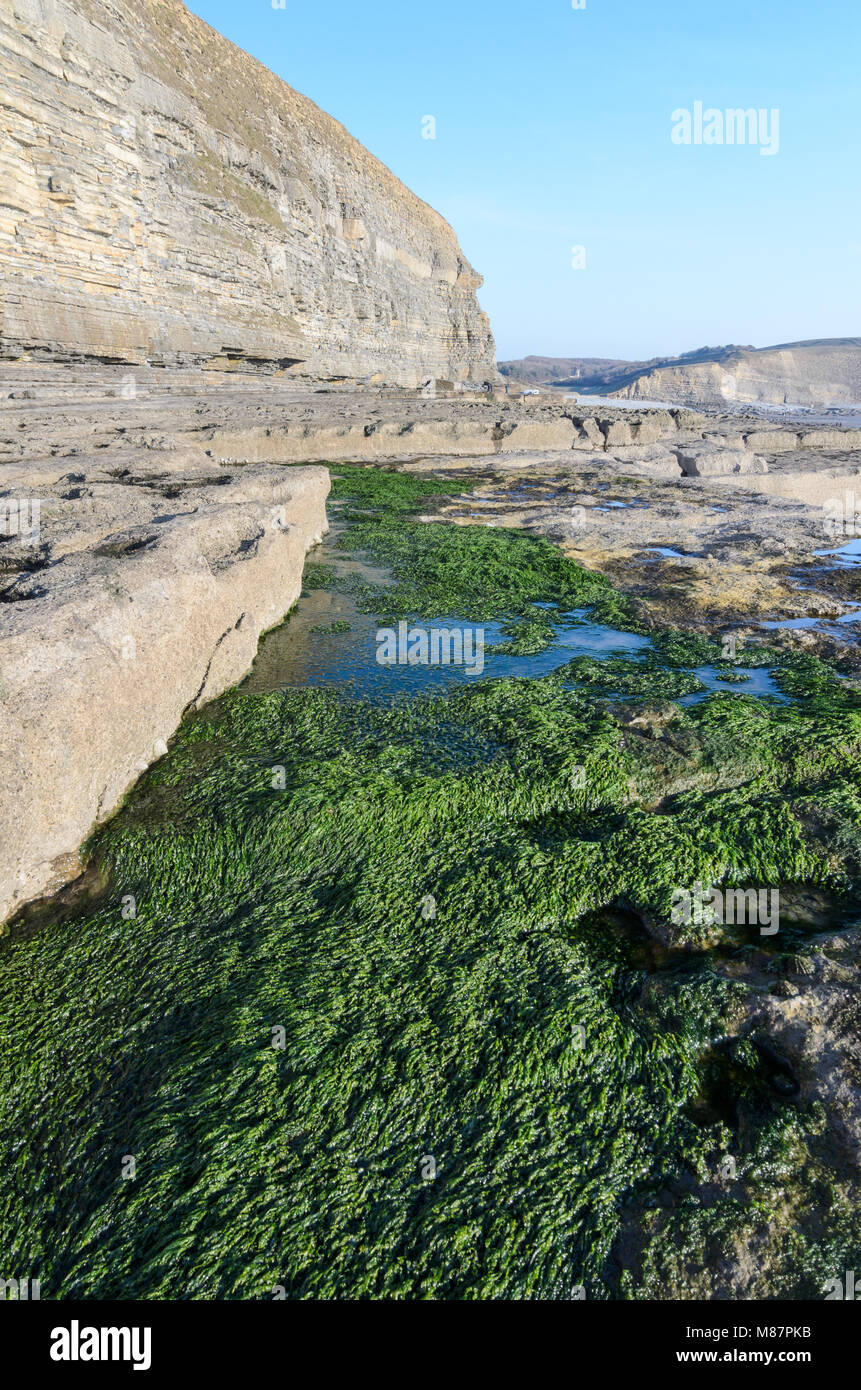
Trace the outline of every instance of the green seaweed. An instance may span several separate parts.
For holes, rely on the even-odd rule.
[[[414,617],[431,618],[456,613],[466,621],[477,622],[528,615],[535,622],[534,604],[541,602],[555,605],[561,612],[594,604],[609,591],[608,581],[571,561],[549,542],[507,529],[462,527],[438,522],[420,523],[400,519],[386,523],[374,521],[357,522],[339,544],[391,570],[395,587],[371,587],[360,597],[360,607],[388,618]]]
[[[520,656],[535,656],[554,645],[556,641],[556,625],[561,617],[555,609],[549,610],[538,610],[519,619],[509,619],[502,624],[502,631],[506,640],[494,644],[488,648],[489,652],[503,655]]]
[[[310,629],[311,632],[330,635],[347,632],[351,631],[351,625],[348,621],[341,619],[337,619],[328,624],[321,624],[313,625]]]
[[[650,659],[572,662],[592,688],[567,689],[564,671],[542,679],[499,679],[383,707],[318,688],[251,694],[240,688],[185,721],[170,749],[88,847],[107,884],[99,903],[0,946],[1,1125],[0,1238],[8,1268],[33,1272],[48,1298],[571,1298],[581,1286],[590,1299],[690,1296],[704,1267],[714,1276],[746,1241],[771,1250],[767,1276],[784,1297],[803,1297],[833,1260],[861,1257],[857,1221],[831,1191],[816,1148],[822,1118],[771,1084],[773,1067],[744,1030],[746,987],[723,976],[694,929],[675,931],[677,954],[660,969],[642,967],[647,934],[639,924],[620,936],[614,916],[668,928],[678,885],[819,883],[849,889],[840,853],[861,825],[855,775],[861,735],[859,699],[808,662],[781,668],[798,699],[788,706],[723,691],[690,708],[642,706],[642,727],[621,720],[597,693],[628,679],[637,696],[682,689],[706,649],[683,634],[660,634]],[[378,516],[357,522],[343,542],[392,567],[394,588],[361,591],[391,613],[504,618],[511,642],[542,640],[549,627],[534,603],[625,613],[628,600],[539,540],[500,530],[415,523],[409,513],[431,492],[370,470],[345,471],[342,493]],[[739,1174],[729,1189],[715,1187],[715,1166],[729,1155]],[[305,585],[340,582],[309,565]]]
[[[584,656],[576,657],[558,672],[572,682],[586,687],[596,695],[607,696],[616,694],[644,699],[663,698],[676,699],[705,690],[705,686],[693,672],[667,668],[656,655],[650,653],[643,659],[619,657],[595,658]]]

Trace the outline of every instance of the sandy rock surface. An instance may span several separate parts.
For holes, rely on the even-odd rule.
[[[153,465],[128,450],[107,464],[99,456],[13,467],[7,481],[19,498],[39,494],[39,533],[4,537],[0,549],[0,736],[7,771],[0,789],[0,922],[26,900],[51,889],[78,871],[77,849],[94,825],[111,813],[142,770],[162,755],[184,712],[216,696],[247,673],[261,633],[283,618],[300,592],[305,553],[325,533],[328,472],[319,466],[281,471],[260,465],[230,472],[177,453]]]

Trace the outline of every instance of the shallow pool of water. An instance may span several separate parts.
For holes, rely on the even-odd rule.
[[[699,680],[708,688],[704,691],[682,697],[676,702],[684,706],[701,702],[714,692],[735,693],[760,697],[769,696],[782,703],[790,703],[790,697],[781,692],[768,668],[747,668],[738,673],[748,678],[741,682],[720,680],[720,672],[714,667],[708,665],[695,668],[695,673]]]
[[[823,633],[842,641],[854,641],[857,634],[844,630],[849,626],[861,621],[861,608],[830,619],[811,616],[775,621],[761,622],[760,627],[771,630],[808,630]]]
[[[855,567],[861,565],[861,537],[856,537],[838,548],[814,551],[815,556],[831,558],[834,564],[840,567]]]
[[[700,559],[703,557],[693,554],[686,554],[670,547],[656,546],[646,547],[647,553],[660,555],[664,558],[671,558],[683,560]]]
[[[250,693],[287,687],[334,686],[353,696],[386,700],[402,695],[439,694],[454,685],[470,685],[480,679],[516,676],[541,677],[578,656],[628,655],[650,647],[649,639],[585,620],[582,612],[560,615],[554,645],[532,656],[513,656],[490,651],[491,647],[507,640],[499,622],[471,623],[456,615],[442,615],[431,620],[411,621],[401,632],[372,615],[361,613],[350,596],[323,590],[313,590],[302,597],[287,622],[263,637],[253,669],[242,688]],[[377,659],[389,655],[392,642],[377,637],[381,633],[392,633],[395,653],[408,656],[410,634],[421,631],[428,634],[429,657],[433,657],[432,631],[454,629],[461,633],[465,660],[459,664],[394,662]],[[348,630],[325,630],[342,623],[350,624]],[[436,655],[440,657],[447,644],[444,639]]]
[[[556,614],[552,604],[536,603],[534,609],[553,616],[554,642],[535,655],[516,656],[490,650],[507,640],[501,622],[471,623],[454,613],[400,626],[384,623],[375,615],[360,612],[352,595],[314,587],[303,593],[289,619],[262,639],[253,669],[242,688],[248,693],[313,686],[332,686],[351,696],[383,701],[420,694],[441,694],[451,687],[469,685],[484,679],[545,676],[579,656],[598,658],[643,656],[653,645],[648,637],[590,621],[587,608]],[[681,699],[682,704],[694,704],[713,691],[773,696],[785,702],[767,669],[745,670],[746,681],[737,685],[721,682],[717,669],[704,665],[695,672],[707,690]],[[355,576],[377,584],[387,579],[387,573],[344,555],[329,543],[315,553],[314,563],[324,563],[343,576]],[[458,631],[462,645],[462,659],[444,663],[444,651],[456,657],[445,637],[434,651],[433,630]],[[427,634],[427,657],[413,664],[408,657],[419,630]]]
[[[801,617],[799,618],[787,619],[776,621],[765,621],[760,624],[763,628],[771,630],[806,630],[819,626],[821,620],[813,617]]]

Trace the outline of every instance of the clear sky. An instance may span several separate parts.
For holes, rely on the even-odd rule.
[[[467,256],[486,280],[478,296],[491,318],[500,360],[531,354],[641,358],[732,342],[759,346],[814,337],[861,336],[861,0],[588,0],[577,10],[569,0],[287,0],[283,10],[266,0],[191,0],[188,7],[338,119],[404,182],[451,221]],[[674,144],[672,115],[701,101],[705,108],[779,110],[777,153],[759,152],[775,137],[770,115],[760,144]],[[421,138],[426,116],[436,119],[436,139]]]

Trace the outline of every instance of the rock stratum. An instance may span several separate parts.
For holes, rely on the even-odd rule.
[[[861,339],[853,338],[793,343],[760,349],[745,348],[716,350],[713,357],[692,358],[652,368],[619,385],[608,393],[620,398],[666,401],[690,405],[724,405],[734,402],[780,405],[855,405],[861,402]]]
[[[0,164],[0,351],[4,355],[273,370],[416,385],[429,377],[461,381],[496,377],[494,342],[475,293],[481,283],[445,220],[415,196],[333,119],[173,0],[5,0],[0,10],[0,103],[4,136]]]
[[[285,471],[253,466],[231,473],[189,450],[147,456],[129,450],[101,461],[50,459],[4,468],[4,521],[39,503],[38,521],[3,539],[0,554],[4,580],[0,629],[0,740],[6,765],[0,802],[0,922],[31,898],[55,888],[81,871],[76,851],[91,829],[113,811],[143,770],[163,755],[183,715],[237,683],[253,663],[260,633],[281,621],[300,594],[305,553],[326,531],[327,470],[318,466]]]
[[[861,404],[861,338],[804,341],[761,349],[735,345],[699,348],[680,356],[639,362],[606,359],[530,357],[498,364],[502,376],[533,385],[579,390],[625,399],[673,403],[681,405],[724,408],[735,403],[747,404],[809,406],[849,406]]]

